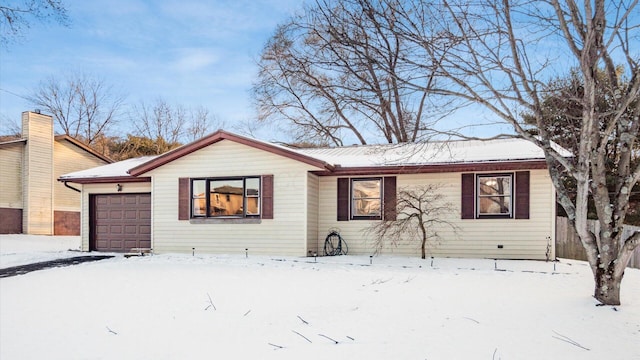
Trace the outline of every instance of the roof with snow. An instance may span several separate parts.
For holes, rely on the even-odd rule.
[[[303,154],[320,159],[333,165],[342,167],[393,166],[401,166],[462,163],[496,161],[523,161],[544,159],[544,152],[534,144],[524,139],[499,139],[497,140],[470,140],[442,141],[423,143],[414,143],[379,145],[369,145],[327,148],[311,148],[295,150]]]
[[[59,181],[65,181],[84,182],[83,179],[89,182],[108,182],[115,179],[120,180],[126,180],[126,178],[135,179],[127,172],[132,168],[136,166],[152,160],[158,156],[145,156],[143,157],[133,158],[105,165],[66,174],[60,176]]]
[[[429,167],[454,171],[466,171],[476,164],[519,164],[521,168],[532,165],[536,168],[547,167],[543,151],[532,142],[522,139],[464,140],[417,143],[354,146],[327,148],[311,148],[295,149],[219,130],[211,135],[158,156],[149,156],[125,160],[116,163],[63,175],[59,180],[77,182],[142,181],[140,176],[147,172],[183,156],[222,140],[233,141],[309,164],[318,167],[318,174],[344,174],[358,170],[362,174],[375,172],[386,173],[413,168],[422,171]],[[562,154],[569,156],[568,152],[560,149]]]

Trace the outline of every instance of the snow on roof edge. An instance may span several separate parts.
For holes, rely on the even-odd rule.
[[[485,140],[465,140],[439,141],[424,143],[387,144],[355,145],[342,147],[310,148],[296,149],[258,139],[248,138],[254,141],[283,149],[321,161],[343,169],[353,167],[385,167],[460,164],[465,163],[471,164],[475,163],[504,162],[510,161],[523,162],[545,160],[544,151],[528,140],[518,138]],[[153,160],[162,155],[146,156],[129,159],[93,168],[61,175],[59,179],[94,179],[110,177],[134,177],[128,171]],[[570,154],[567,150],[557,146],[561,151]]]

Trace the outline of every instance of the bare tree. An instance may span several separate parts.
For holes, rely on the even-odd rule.
[[[62,78],[51,77],[41,83],[28,98],[31,103],[37,107],[52,115],[57,126],[62,132],[90,145],[99,137],[105,134],[109,128],[117,122],[124,100],[124,96],[117,94],[112,86],[108,85],[102,80],[83,74],[75,74]]]
[[[131,122],[134,126],[136,130],[134,135],[128,138],[135,139],[146,138],[155,144],[155,154],[160,154],[179,146],[184,142],[196,140],[210,132],[212,127],[216,121],[205,108],[200,107],[195,109],[190,109],[180,105],[173,105],[161,98],[157,98],[151,105],[144,102],[133,106],[130,116]],[[149,154],[149,150],[145,150],[145,154]],[[148,147],[147,140],[144,147]]]
[[[518,135],[538,145],[544,151],[559,201],[586,250],[595,281],[594,297],[603,304],[616,305],[620,303],[620,286],[626,266],[632,253],[639,243],[640,232],[625,240],[622,236],[631,190],[640,178],[640,165],[631,163],[640,124],[640,70],[636,44],[640,43],[640,25],[636,0],[608,2],[601,0],[585,1],[579,5],[572,0],[518,1],[476,1],[443,0],[438,4],[415,3],[413,7],[397,11],[398,24],[405,40],[423,48],[428,57],[423,63],[424,78],[431,76],[434,62],[438,64],[437,74],[449,80],[448,85],[433,90],[480,104],[510,124]],[[576,128],[577,147],[573,158],[563,157],[551,141],[554,134],[547,120],[544,103],[550,81],[559,74],[566,74],[573,66],[582,86],[575,99],[579,103],[580,115]],[[600,227],[599,233],[594,234],[587,227],[588,200],[593,198]],[[575,181],[577,192],[573,197],[562,181],[565,176]],[[611,105],[604,108],[598,105],[598,93],[604,94]],[[522,118],[525,113],[532,117],[534,130]],[[428,18],[435,24],[425,31],[423,21]],[[616,148],[617,157],[608,156],[610,147]],[[418,88],[422,85],[410,79],[406,80]],[[597,75],[603,73],[606,81]],[[607,177],[613,181],[607,186]],[[430,31],[437,26],[437,32]]]
[[[443,185],[437,184],[409,187],[399,190],[396,205],[397,216],[396,220],[382,220],[373,224],[364,231],[373,235],[377,251],[388,245],[397,246],[402,242],[419,243],[421,250],[421,258],[425,260],[427,250],[434,247],[441,238],[440,230],[452,230],[455,235],[458,229],[456,225],[447,220],[447,215],[455,211],[454,205],[444,201],[444,196],[439,190]]]
[[[430,91],[437,83],[437,77],[428,75],[418,81],[421,85],[418,89],[398,80],[410,78],[416,66],[412,63],[423,57],[422,49],[409,44],[396,30],[393,7],[398,5],[393,1],[348,0],[344,1],[318,0],[301,14],[280,25],[263,50],[259,63],[260,70],[258,80],[253,86],[260,120],[281,121],[294,132],[295,141],[328,142],[339,146],[349,137],[360,143],[385,141],[389,143],[414,142],[427,137],[436,122],[455,108],[450,100],[435,95]]]
[[[189,122],[186,129],[186,137],[187,141],[194,141],[205,136],[209,133],[217,129],[212,128],[216,125],[221,128],[224,125],[218,121],[215,116],[211,115],[208,109],[201,106],[194,109],[188,109],[189,117]]]
[[[34,21],[39,22],[47,22],[52,20],[66,26],[68,22],[67,11],[62,1],[58,0],[34,0],[14,1],[8,0],[0,4],[0,12],[2,16],[0,19],[0,27],[1,31],[0,41],[0,45],[6,46],[20,36],[26,29],[30,28],[30,24]]]
[[[150,139],[153,141],[156,148],[156,154],[160,154],[179,146],[181,137],[183,137],[186,127],[187,120],[184,108],[180,106],[174,107],[159,97],[151,106],[143,102],[132,107],[131,122],[134,126],[136,130],[136,135]]]
[[[22,133],[20,124],[16,120],[12,119],[5,115],[0,115],[0,137],[0,141],[4,141],[12,139],[16,139],[20,138]]]

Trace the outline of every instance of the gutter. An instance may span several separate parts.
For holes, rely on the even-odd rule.
[[[82,191],[69,185],[68,182],[69,181],[63,181],[64,186],[68,188],[77,192],[81,193]]]

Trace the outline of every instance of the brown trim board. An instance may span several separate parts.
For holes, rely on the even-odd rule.
[[[363,167],[335,167],[333,171],[312,171],[313,174],[320,176],[351,176],[374,175],[414,174],[425,173],[465,172],[490,171],[526,170],[539,169],[547,169],[547,164],[545,160],[529,160],[527,161],[486,162],[472,163],[440,164],[401,166],[385,166]]]

